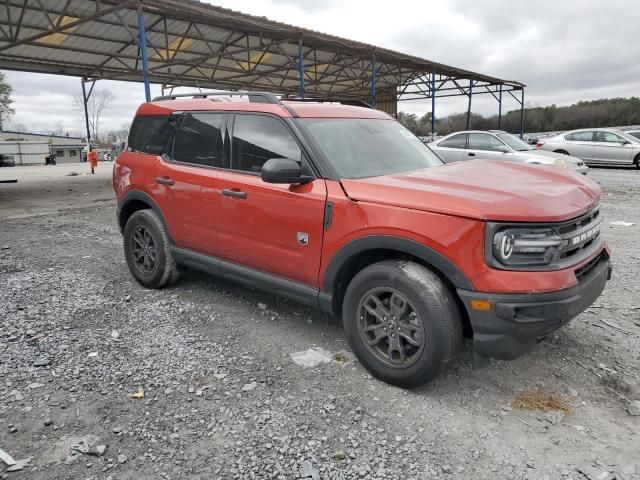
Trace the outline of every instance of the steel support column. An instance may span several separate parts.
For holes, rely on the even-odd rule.
[[[372,58],[371,67],[371,104],[375,109],[376,105],[376,94],[377,96],[376,87],[376,60],[375,53],[374,53]]]
[[[148,76],[148,57],[145,26],[144,15],[142,6],[139,2],[138,7],[138,17],[139,39],[140,54],[142,59],[143,79],[144,80],[145,96],[147,102],[151,100],[150,84]]]
[[[298,62],[299,76],[300,98],[305,99],[305,73],[304,58],[303,41],[302,36],[300,36],[298,46]]]
[[[466,123],[466,130],[470,130],[471,120],[471,112],[473,85],[473,80],[470,80],[468,94],[468,105]]]
[[[521,93],[521,99],[520,126],[520,136],[521,140],[523,138],[524,130],[524,124],[525,120],[524,116],[525,100],[525,95],[524,88],[522,88]]]
[[[498,112],[498,125],[497,127],[499,131],[501,129],[502,119],[502,89],[503,87],[501,82],[499,86],[499,87]]]
[[[431,141],[433,141],[435,134],[435,108],[436,86],[436,74],[434,70],[431,75],[431,114],[432,112],[431,121],[431,134],[432,136]]]

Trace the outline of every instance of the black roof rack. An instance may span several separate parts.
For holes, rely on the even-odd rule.
[[[338,103],[345,105],[356,106],[374,109],[374,107],[368,103],[364,101],[356,99],[344,99],[325,97],[307,97],[303,98],[297,97],[283,97],[282,100],[284,101],[299,102]]]
[[[200,98],[205,98],[219,96],[223,97],[240,96],[247,96],[250,102],[255,103],[260,103],[279,104],[281,103],[278,97],[274,94],[269,92],[237,91],[225,91],[223,92],[200,92],[168,95],[155,97],[152,101],[161,101],[172,100],[180,98],[191,98],[195,99]]]

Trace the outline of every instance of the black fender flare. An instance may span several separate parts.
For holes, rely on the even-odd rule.
[[[140,201],[149,205],[151,209],[157,213],[171,242],[173,243],[165,218],[158,204],[146,193],[140,190],[130,190],[124,194],[122,198],[118,201],[117,214],[117,220],[122,233],[124,230],[124,225],[122,217],[122,211],[126,209],[127,205],[134,201]]]
[[[323,283],[323,291],[329,294],[333,293],[343,267],[357,255],[366,251],[379,249],[392,250],[412,255],[441,272],[454,287],[471,291],[475,290],[469,280],[456,265],[440,253],[425,245],[405,238],[387,235],[370,235],[353,240],[341,248],[332,258],[325,271]]]

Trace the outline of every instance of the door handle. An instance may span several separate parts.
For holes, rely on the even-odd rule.
[[[156,183],[164,185],[170,185],[168,186],[174,185],[175,181],[170,178],[166,177],[156,177],[155,182],[156,180]]]
[[[233,197],[237,197],[242,199],[246,199],[247,197],[247,193],[242,191],[229,189],[223,189],[222,192],[223,195]]]
[[[468,152],[468,156],[475,156],[476,154],[472,152]]]

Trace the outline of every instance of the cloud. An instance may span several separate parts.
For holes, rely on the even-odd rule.
[[[348,1],[332,0],[219,0],[210,3],[283,22],[369,43],[436,61],[506,79],[517,80],[527,84],[526,101],[538,105],[556,104],[565,105],[578,101],[608,97],[638,95],[640,86],[640,43],[634,39],[638,37],[637,5],[629,0],[604,3],[594,0],[539,0],[535,2],[500,0],[481,2],[474,0],[449,0],[442,2],[425,2],[421,0],[401,0],[394,2],[355,0]],[[61,119],[67,128],[83,130],[82,118],[70,99],[80,92],[80,80],[75,78],[12,72],[7,73],[15,91],[16,120],[35,130],[49,130]],[[130,121],[137,107],[144,97],[142,84],[100,81],[96,88],[108,88],[116,95],[116,99],[106,112],[103,129],[118,129]],[[467,98],[437,100],[436,115],[466,111]],[[497,102],[489,95],[473,97],[473,111],[488,114],[497,113]],[[420,114],[430,111],[430,101],[412,101],[399,104],[400,109]],[[518,107],[516,101],[507,96],[504,111]],[[153,94],[159,94],[159,87],[153,86]]]

